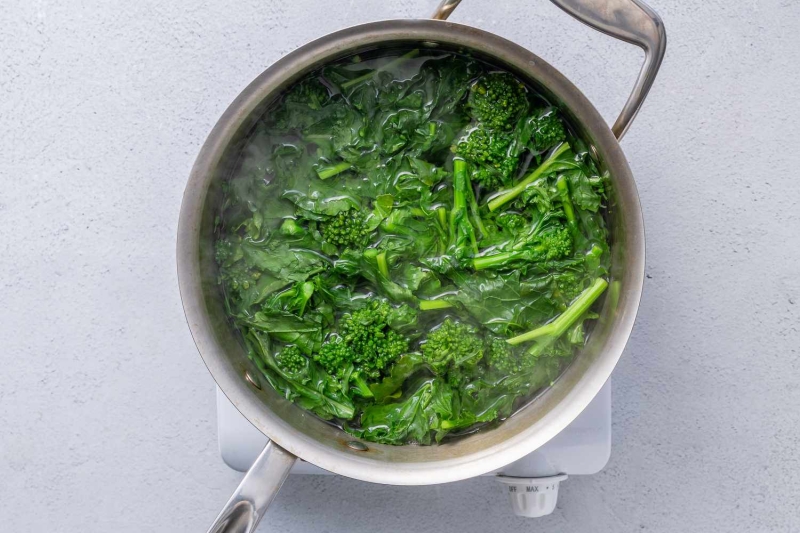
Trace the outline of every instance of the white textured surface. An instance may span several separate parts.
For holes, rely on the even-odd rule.
[[[54,2],[4,1],[0,23],[0,350],[0,530],[79,532],[204,531],[241,476],[224,466],[216,451],[213,384],[195,351],[180,309],[174,263],[174,237],[181,194],[191,163],[212,124],[241,89],[268,64],[305,41],[355,22],[428,14],[435,1],[292,1]],[[652,0],[665,20],[671,42],[659,80],[623,145],[639,184],[648,232],[647,284],[635,333],[614,378],[614,444],[610,464],[601,474],[565,481],[556,513],[535,523],[512,517],[502,492],[490,478],[425,488],[373,486],[341,478],[291,477],[260,530],[290,532],[435,531],[671,532],[800,531],[800,325],[800,149],[800,103],[800,4],[787,0],[710,1]],[[453,17],[505,36],[536,51],[574,80],[609,120],[621,106],[639,67],[639,51],[582,27],[547,2],[468,0]]]

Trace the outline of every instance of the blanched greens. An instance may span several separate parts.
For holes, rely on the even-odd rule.
[[[388,444],[429,443],[506,418],[521,401],[551,383],[585,341],[593,306],[607,287],[609,252],[603,213],[606,179],[555,108],[511,74],[470,58],[452,54],[428,55],[412,50],[347,60],[321,68],[292,86],[258,122],[226,187],[217,229],[216,257],[228,311],[250,355],[271,385],[283,396],[324,419],[333,420],[356,437]]]

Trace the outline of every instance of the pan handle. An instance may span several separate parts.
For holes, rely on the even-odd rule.
[[[555,5],[585,24],[601,32],[621,40],[638,46],[643,49],[645,56],[644,62],[632,91],[620,114],[611,129],[617,139],[621,139],[627,131],[643,103],[656,77],[666,51],[666,32],[660,16],[641,0],[551,0]],[[461,0],[442,0],[432,16],[433,19],[446,20]]]
[[[251,533],[255,531],[256,527],[283,484],[297,458],[270,440],[240,483],[236,490],[215,520],[207,533]]]

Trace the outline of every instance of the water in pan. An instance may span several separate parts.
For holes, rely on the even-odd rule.
[[[604,217],[604,177],[556,108],[510,73],[464,55],[391,49],[349,57],[311,73],[279,97],[256,124],[225,187],[217,228],[217,259],[228,312],[248,352],[273,387],[294,402],[362,439],[393,444],[438,442],[501,421],[554,380],[584,344],[594,316],[590,308],[606,287],[608,248]]]

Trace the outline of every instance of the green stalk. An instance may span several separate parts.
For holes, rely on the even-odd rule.
[[[474,191],[468,176],[467,178],[467,189],[468,199],[472,221],[475,226],[481,234],[481,238],[485,238],[488,234],[479,212],[479,207],[475,197]]]
[[[442,300],[420,300],[419,309],[423,311],[432,310],[451,308],[452,304],[446,301]]]
[[[342,89],[346,89],[352,86],[356,85],[373,77],[380,72],[393,68],[403,63],[407,60],[416,57],[419,53],[419,49],[414,49],[399,57],[394,60],[387,63],[378,68],[373,71],[356,78],[347,81],[341,84]]]
[[[464,230],[469,238],[473,253],[477,255],[478,251],[477,241],[475,235],[474,229],[470,223],[467,211],[467,200],[468,190],[471,186],[467,170],[467,162],[459,157],[453,160],[453,188],[454,192],[453,203],[453,207],[450,214],[450,237],[451,245],[454,245],[458,239],[459,230]],[[461,224],[465,225],[460,228]]]
[[[348,162],[343,162],[333,166],[327,167],[317,170],[317,174],[320,179],[324,180],[339,174],[351,168],[352,164]]]
[[[473,268],[476,270],[482,270],[503,264],[514,259],[514,252],[506,252],[502,253],[480,257],[473,258]]]
[[[570,224],[574,224],[576,220],[573,205],[571,201],[567,182],[565,177],[562,175],[556,180],[556,185],[567,220]]]
[[[441,206],[436,209],[436,210],[438,217],[438,219],[442,227],[445,229],[448,227],[447,220],[447,211],[445,207]]]
[[[379,271],[384,277],[389,278],[389,271],[388,264],[385,250],[376,256],[376,260]]]
[[[602,278],[597,278],[590,287],[584,290],[581,294],[567,309],[553,321],[545,325],[528,332],[507,340],[508,344],[515,345],[545,337],[555,339],[563,335],[569,328],[573,324],[585,313],[608,286],[608,282]]]
[[[511,201],[524,191],[526,187],[544,174],[549,169],[559,156],[571,148],[568,143],[563,143],[538,167],[526,177],[512,188],[496,197],[488,202],[489,210],[493,212],[505,204]]]
[[[359,395],[365,398],[373,398],[374,396],[366,381],[359,375],[354,376],[356,377],[351,378],[351,383],[356,391]]]

